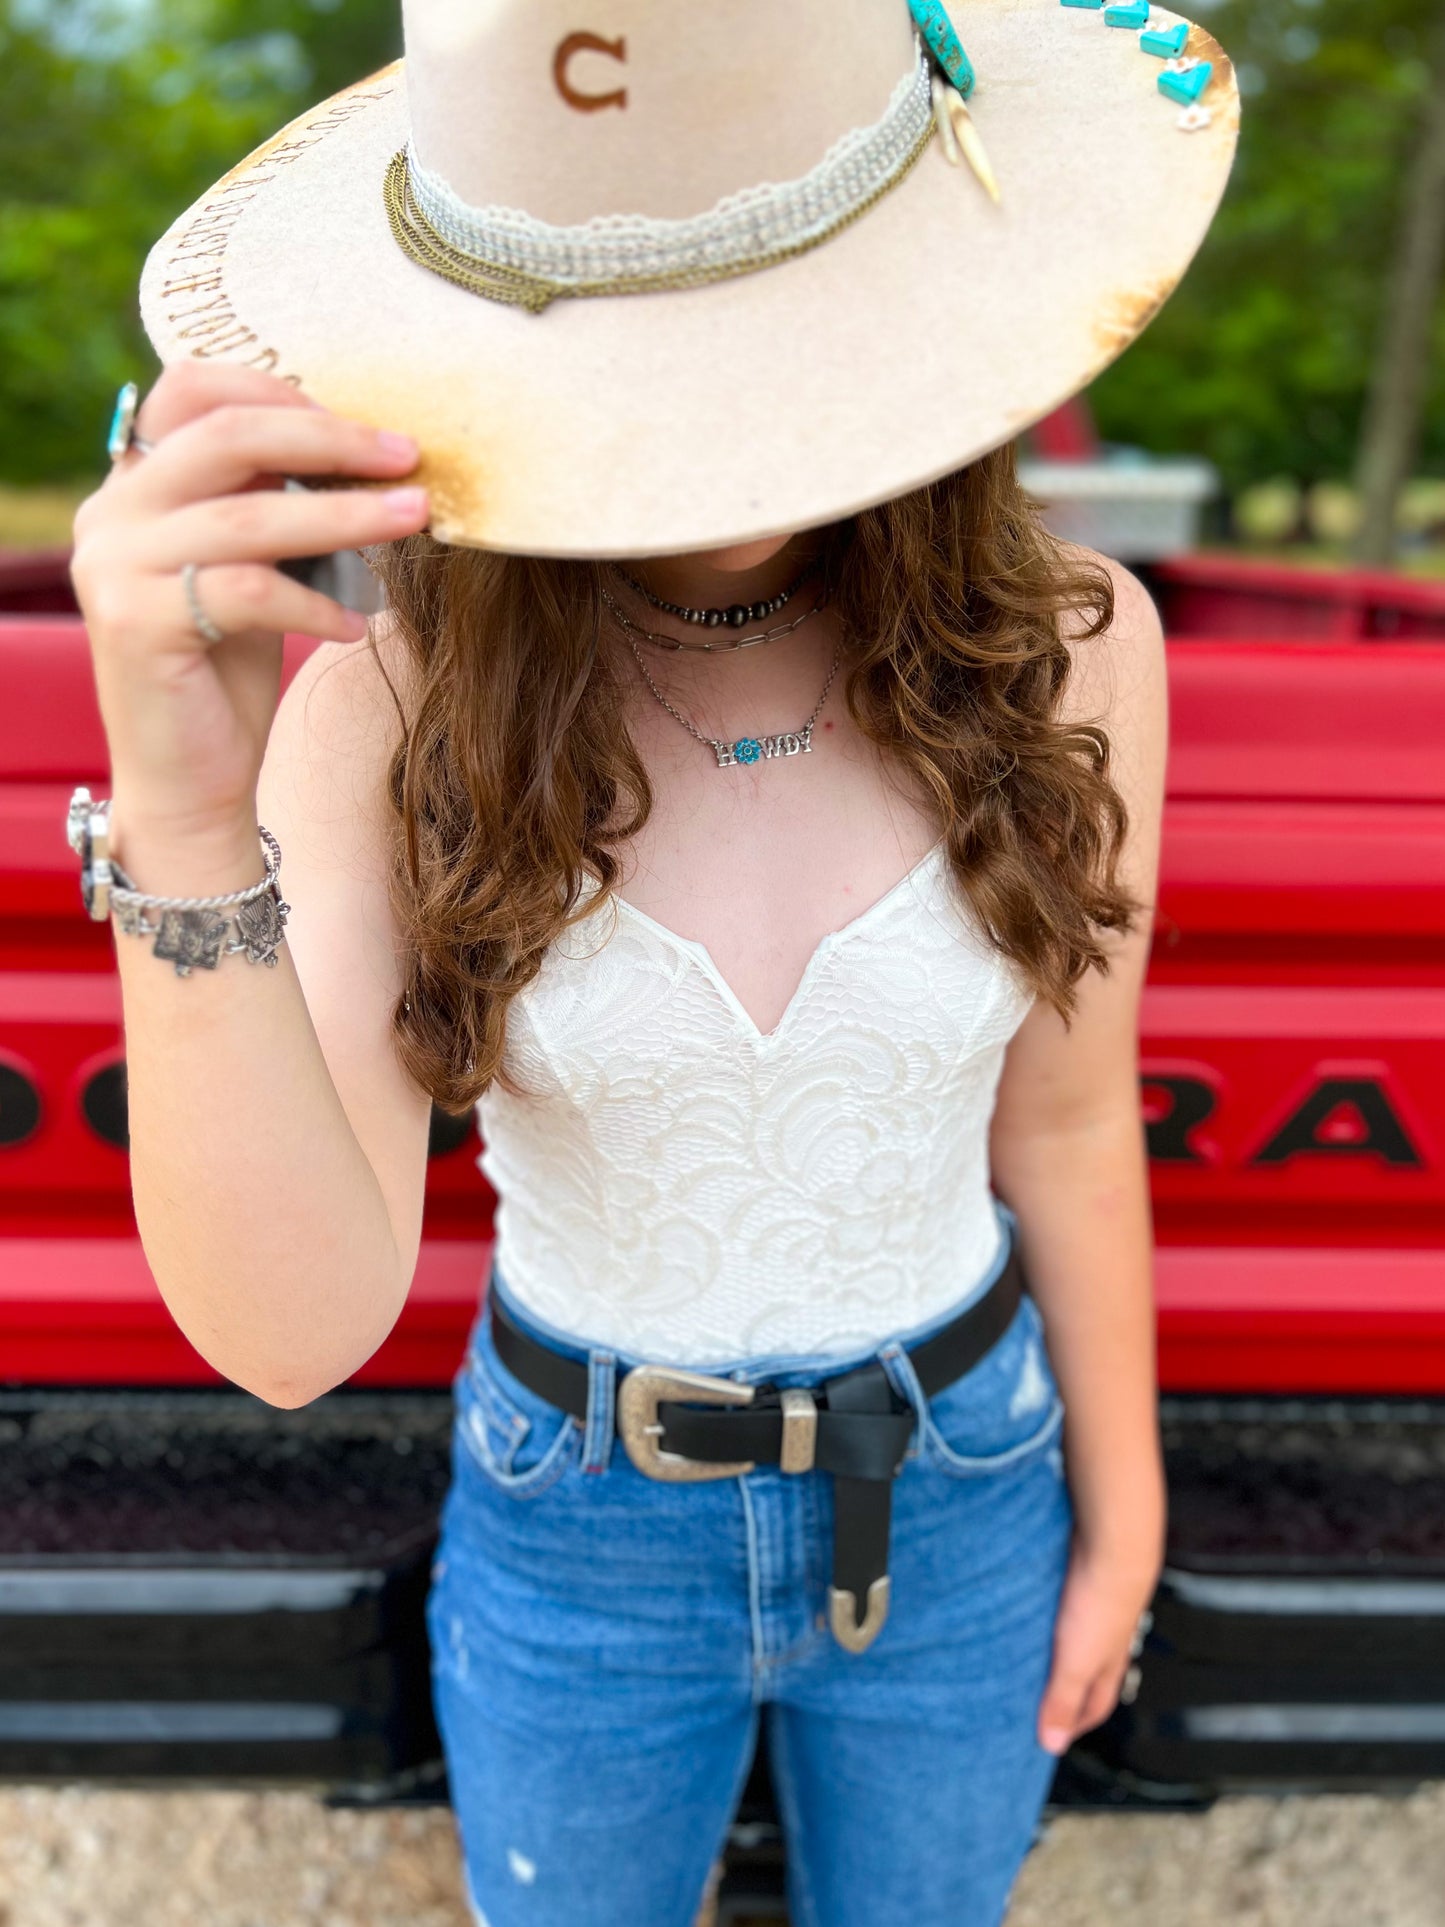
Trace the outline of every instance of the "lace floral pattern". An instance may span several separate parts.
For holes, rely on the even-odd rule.
[[[477,1162],[498,1193],[499,1267],[514,1298],[543,1321],[594,1344],[698,1367],[760,1353],[847,1353],[925,1321],[961,1299],[994,1258],[1000,1233],[989,1189],[987,1135],[1005,1048],[1033,1000],[1009,964],[987,942],[956,892],[941,844],[872,908],[821,942],[777,1028],[760,1034],[699,944],[668,931],[625,903],[602,902],[559,941],[509,1014],[509,1060],[530,1094],[516,1098],[494,1086],[478,1104],[485,1147]]]

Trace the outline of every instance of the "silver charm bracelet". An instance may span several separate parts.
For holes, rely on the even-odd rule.
[[[177,976],[188,976],[194,967],[215,969],[222,955],[244,952],[248,960],[275,967],[289,905],[282,900],[278,881],[281,853],[278,841],[264,826],[257,826],[265,850],[266,876],[256,884],[228,894],[198,897],[167,897],[141,892],[108,849],[109,798],[94,802],[83,785],[72,794],[67,821],[67,839],[82,860],[81,890],[87,911],[98,922],[113,914],[116,927],[130,935],[154,937],[153,955],[174,964]],[[147,907],[160,911],[158,922],[146,919]],[[219,914],[229,906],[235,906],[234,915]],[[233,923],[237,935],[227,941]]]

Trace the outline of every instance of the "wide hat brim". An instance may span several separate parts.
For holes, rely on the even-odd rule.
[[[699,288],[556,301],[540,315],[499,304],[445,281],[402,252],[387,222],[382,178],[409,133],[404,59],[312,107],[252,153],[174,222],[148,254],[139,290],[142,321],[163,363],[191,356],[270,369],[331,410],[417,437],[434,534],[444,541],[520,553],[601,557],[685,552],[822,524],[925,483],[1001,445],[1083,388],[1137,336],[1178,284],[1215,215],[1236,148],[1240,104],[1232,66],[1212,36],[1191,22],[1185,52],[1212,61],[1208,125],[1186,132],[1134,30],[1106,28],[1097,11],[1049,0],[1005,0],[969,15],[968,49],[979,79],[969,104],[1002,192],[995,206],[967,167],[950,166],[935,140],[911,173],[852,225],[798,258]],[[1182,18],[1153,7],[1151,26]]]

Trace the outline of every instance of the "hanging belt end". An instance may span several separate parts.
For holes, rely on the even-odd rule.
[[[857,1616],[857,1596],[850,1590],[829,1586],[830,1627],[835,1638],[848,1652],[861,1653],[871,1645],[881,1630],[888,1612],[890,1587],[890,1576],[886,1574],[870,1582],[866,1614],[860,1622]]]

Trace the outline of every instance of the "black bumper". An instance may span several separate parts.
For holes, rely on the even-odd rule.
[[[1171,1399],[1163,1407],[1171,1513],[1169,1561],[1157,1595],[1139,1699],[1091,1737],[1086,1752],[1104,1777],[1146,1799],[1267,1787],[1335,1790],[1401,1788],[1445,1774],[1445,1400]]]
[[[431,1713],[423,1612],[438,1508],[447,1483],[450,1401],[445,1393],[336,1393],[300,1411],[277,1410],[241,1392],[0,1392],[0,1778],[303,1783],[358,1797],[440,1789],[440,1749]]]
[[[338,1392],[298,1412],[275,1410],[240,1392],[0,1392],[0,1778],[305,1783],[345,1800],[446,1797],[431,1707],[423,1610],[438,1508],[446,1485],[451,1411],[447,1393]],[[1397,1787],[1445,1774],[1445,1401],[1169,1399],[1163,1413],[1171,1492],[1170,1560],[1156,1600],[1138,1700],[1076,1746],[1057,1776],[1056,1805],[1192,1805],[1231,1789]],[[763,1881],[778,1852],[761,1759],[741,1812],[734,1861]]]

